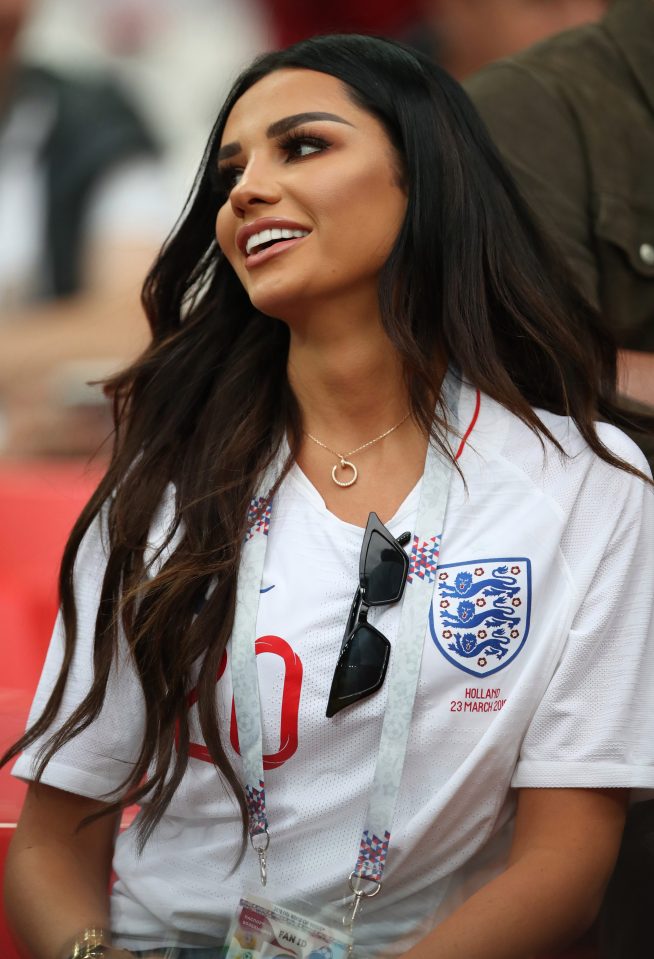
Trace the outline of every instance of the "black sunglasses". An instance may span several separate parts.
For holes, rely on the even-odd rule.
[[[409,567],[409,560],[402,547],[410,540],[410,532],[405,532],[396,540],[381,522],[375,512],[370,512],[364,536],[359,564],[359,585],[355,593],[334,675],[327,705],[326,716],[331,717],[344,708],[377,691],[384,682],[390,654],[390,643],[384,635],[367,621],[368,612],[371,607],[388,605],[398,602],[403,594]]]

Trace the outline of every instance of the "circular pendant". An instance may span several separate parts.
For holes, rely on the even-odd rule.
[[[343,458],[339,464],[335,464],[332,469],[332,478],[335,483],[336,484],[341,487],[350,487],[357,481],[358,473],[356,466]],[[336,473],[340,465],[341,470],[349,468],[352,472],[352,477],[347,481],[341,481],[336,478]]]

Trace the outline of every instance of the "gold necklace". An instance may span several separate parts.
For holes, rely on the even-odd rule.
[[[375,444],[383,439],[399,428],[410,417],[410,411],[399,422],[392,427],[373,439],[350,451],[342,453],[333,450],[306,430],[305,433],[312,441],[337,457],[339,462],[333,466],[331,473],[332,479],[335,484],[341,487],[350,487],[355,483],[358,477],[358,471],[355,465],[346,458],[354,455]],[[337,471],[340,465],[340,469],[350,469],[352,472],[352,477],[346,481],[340,481],[337,477]]]

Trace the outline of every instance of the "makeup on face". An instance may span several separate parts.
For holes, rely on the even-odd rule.
[[[217,241],[258,309],[283,318],[288,309],[295,309],[301,301],[341,295],[360,287],[375,295],[379,274],[402,223],[406,207],[406,195],[398,177],[398,160],[381,122],[351,100],[346,87],[334,77],[311,70],[283,69],[264,77],[241,96],[228,117],[217,159],[218,181],[222,203],[217,216]]]

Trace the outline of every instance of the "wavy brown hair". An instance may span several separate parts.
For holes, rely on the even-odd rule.
[[[4,762],[49,733],[61,703],[77,638],[73,567],[82,539],[93,523],[106,522],[109,546],[93,640],[94,680],[88,695],[40,750],[39,775],[57,750],[91,724],[101,710],[121,628],[125,636],[145,700],[146,724],[138,759],[107,809],[144,799],[139,838],[144,842],[168,806],[189,760],[188,692],[197,685],[200,726],[211,757],[239,803],[244,826],[247,815],[242,786],[228,760],[216,711],[215,680],[233,625],[237,574],[248,509],[259,478],[288,434],[292,461],[302,430],[301,415],[286,376],[289,335],[284,323],[255,311],[218,246],[213,232],[217,209],[226,199],[215,186],[215,160],[226,119],[238,98],[259,79],[280,68],[311,68],[340,78],[352,100],[382,122],[402,165],[409,198],[405,220],[380,278],[379,300],[383,327],[402,359],[413,418],[435,442],[442,443],[445,410],[434,416],[434,359],[444,353],[467,380],[512,412],[540,436],[558,445],[533,410],[537,407],[571,417],[592,450],[605,461],[629,472],[638,472],[603,447],[594,425],[596,418],[625,423],[615,400],[616,350],[596,314],[578,292],[563,263],[540,234],[474,110],[460,86],[434,64],[402,45],[375,38],[352,35],[319,37],[258,59],[236,82],[215,124],[186,210],[145,281],[143,302],[152,332],[152,343],[138,360],[109,383],[115,409],[115,443],[108,472],[75,525],[62,559],[60,589],[66,640],[62,670],[41,716],[4,757]],[[162,551],[176,534],[176,546],[156,574],[148,578],[144,557],[153,517],[169,484],[175,488],[174,518]]]

